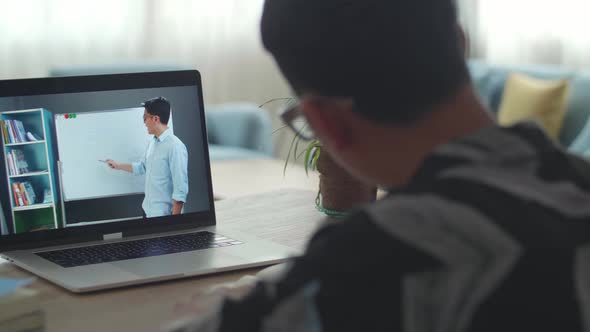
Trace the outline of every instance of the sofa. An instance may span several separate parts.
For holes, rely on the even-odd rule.
[[[257,104],[247,103],[227,103],[218,105],[205,105],[205,112],[210,156],[210,160],[226,160],[272,158],[273,154],[272,131],[271,119],[267,112],[259,108]],[[90,75],[177,70],[191,69],[186,67],[163,63],[151,62],[141,62],[139,63],[122,63],[104,66],[87,66],[54,68],[48,74],[52,77]]]
[[[559,142],[570,151],[584,155],[590,155],[590,126],[589,122],[590,108],[590,72],[573,70],[555,66],[502,66],[489,64],[485,62],[476,60],[469,60],[469,67],[474,84],[483,100],[492,112],[498,112],[507,78],[512,73],[519,73],[541,79],[568,79],[571,87],[566,114],[559,138]]]
[[[249,103],[226,103],[222,104],[205,106],[205,112],[208,135],[210,158],[214,160],[251,159],[269,158],[273,156],[272,126],[270,117],[267,112],[260,109],[257,105]]]

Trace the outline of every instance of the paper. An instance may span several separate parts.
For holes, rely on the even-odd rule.
[[[22,287],[26,286],[30,284],[34,281],[34,278],[18,278],[20,279],[12,278],[0,278],[0,297],[5,296],[13,292]]]

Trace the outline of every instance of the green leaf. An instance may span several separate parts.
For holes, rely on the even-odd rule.
[[[279,131],[289,126],[285,125],[284,125],[276,129],[272,132],[273,135]]]
[[[290,159],[291,153],[293,149],[294,145],[298,138],[298,136],[296,135],[294,135],[293,139],[291,142],[287,156],[284,167],[283,174],[285,176],[288,163]]]
[[[307,174],[310,167],[313,171],[313,168],[311,168],[311,162],[313,158],[318,151],[321,147],[319,140],[315,139],[310,142],[307,147],[305,151],[305,155],[304,162],[306,173]]]
[[[312,161],[312,166],[311,164],[312,170],[317,170],[317,162],[321,153],[321,148],[318,146],[317,146],[315,151],[314,154]]]
[[[297,159],[297,155],[299,144],[301,140],[301,138],[300,140],[298,136],[295,144],[293,153],[294,161],[298,160]]]
[[[277,98],[271,99],[265,102],[260,105],[259,104],[259,108],[262,108],[267,105],[276,101],[280,101],[293,102],[291,101],[295,98],[291,97],[286,97],[284,98]]]
[[[309,164],[309,160],[311,152],[314,147],[313,148],[313,144],[310,144],[305,151],[304,164],[306,175],[310,175],[308,174]]]
[[[306,125],[297,133],[298,137],[297,141],[295,145],[294,156],[295,160],[297,160],[298,150],[299,144],[302,139],[301,139],[299,135],[307,128],[307,125]]]

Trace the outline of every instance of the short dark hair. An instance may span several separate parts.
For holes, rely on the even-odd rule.
[[[456,6],[454,0],[266,0],[261,25],[262,38],[265,47],[274,57],[279,67],[297,95],[313,93],[329,96],[354,97],[355,110],[370,119],[392,123],[406,124],[411,123],[440,103],[457,93],[459,89],[470,81],[461,40],[461,33],[458,23]]]
[[[167,125],[169,121],[171,109],[171,104],[166,98],[162,97],[158,97],[147,100],[140,105],[145,107],[147,113],[152,115],[156,115],[160,118],[160,122]]]

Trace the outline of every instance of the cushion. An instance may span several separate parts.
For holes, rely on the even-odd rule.
[[[571,152],[579,154],[588,154],[590,151],[590,121],[586,121],[586,123],[580,133],[569,147],[568,150]]]
[[[543,80],[534,78],[520,74],[512,74],[508,79],[505,86],[498,116],[498,120],[501,125],[508,126],[524,120],[535,120],[543,127],[551,138],[557,140],[562,127],[566,110],[569,92],[569,80]]]

